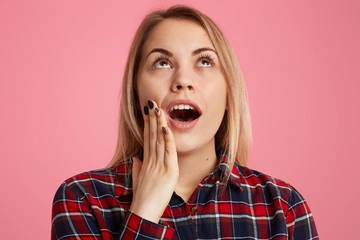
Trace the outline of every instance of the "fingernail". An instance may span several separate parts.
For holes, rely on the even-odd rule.
[[[164,127],[162,127],[162,130],[165,135],[167,132],[166,128]]]
[[[144,114],[147,115],[148,115],[149,111],[149,110],[148,106],[144,106]]]
[[[150,100],[148,100],[148,105],[150,108],[151,110],[154,106],[154,105],[152,101]]]
[[[155,108],[156,114],[159,118],[160,114],[160,110],[156,107]]]

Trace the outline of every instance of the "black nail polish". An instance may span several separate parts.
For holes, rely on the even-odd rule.
[[[154,106],[153,102],[150,100],[148,100],[148,105],[151,110]]]
[[[167,132],[165,127],[162,127],[162,130],[165,135]]]
[[[158,113],[161,111],[156,107],[155,106],[155,111]]]
[[[148,106],[144,106],[144,114],[147,115],[148,115],[149,111],[149,110]]]

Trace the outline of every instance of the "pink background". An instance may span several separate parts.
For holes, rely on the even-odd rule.
[[[151,10],[171,5],[180,1],[127,1],[126,5],[120,1],[34,1],[0,0],[0,113],[1,207],[0,230],[2,239],[49,239],[51,206],[53,195],[62,181],[75,174],[85,171],[104,167],[112,157],[116,142],[119,93],[123,68],[133,34],[145,14]],[[321,239],[354,239],[360,213],[358,172],[360,156],[358,136],[360,117],[359,108],[360,6],[358,1],[279,1],[196,1],[192,4],[210,16],[218,23],[230,40],[238,56],[247,83],[253,124],[254,143],[249,166],[295,185],[308,201],[315,217]]]

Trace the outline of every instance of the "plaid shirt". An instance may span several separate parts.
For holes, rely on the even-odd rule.
[[[146,220],[138,216],[129,210],[132,199],[132,178],[131,174],[132,164],[131,159],[114,167],[80,174],[65,181],[58,190],[54,199],[52,217],[52,239],[182,239],[190,240],[197,239],[318,239],[317,233],[313,217],[307,204],[300,194],[291,185],[256,171],[235,164],[224,192],[220,195],[221,178],[228,168],[226,156],[220,156],[218,167],[201,182],[186,204],[181,197],[174,193],[159,222],[155,223]]]

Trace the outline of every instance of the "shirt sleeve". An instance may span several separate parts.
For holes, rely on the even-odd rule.
[[[290,193],[289,202],[288,201],[289,207],[286,216],[286,221],[289,235],[289,239],[298,240],[302,240],[319,239],[314,220],[312,214],[308,205],[304,199],[301,195],[296,189],[292,187],[292,189]]]
[[[102,239],[171,239],[174,232],[174,229],[164,225],[151,222],[144,219],[138,216],[129,210],[126,213],[124,218],[121,222],[119,232],[112,232],[108,229],[104,229],[104,226],[100,229],[98,222],[92,212],[91,207],[86,198],[85,194],[80,191],[78,191],[64,182],[57,191],[54,198],[52,210],[52,219],[51,240],[64,239],[70,240],[75,239],[85,239],[87,240]]]
[[[91,211],[89,205],[85,202],[85,198],[84,194],[77,193],[70,188],[68,186],[65,182],[59,188],[56,193],[53,201],[52,214],[51,240],[62,239],[90,239],[88,240],[97,239],[102,239],[102,236],[98,226],[96,220]],[[112,239],[111,238],[110,234],[108,239]]]
[[[122,224],[122,229],[120,229],[119,234],[117,239],[136,239],[143,240],[148,239],[146,240],[153,239],[171,239],[174,232],[174,229],[167,226],[161,224],[157,224],[140,217],[131,211],[129,209]]]

